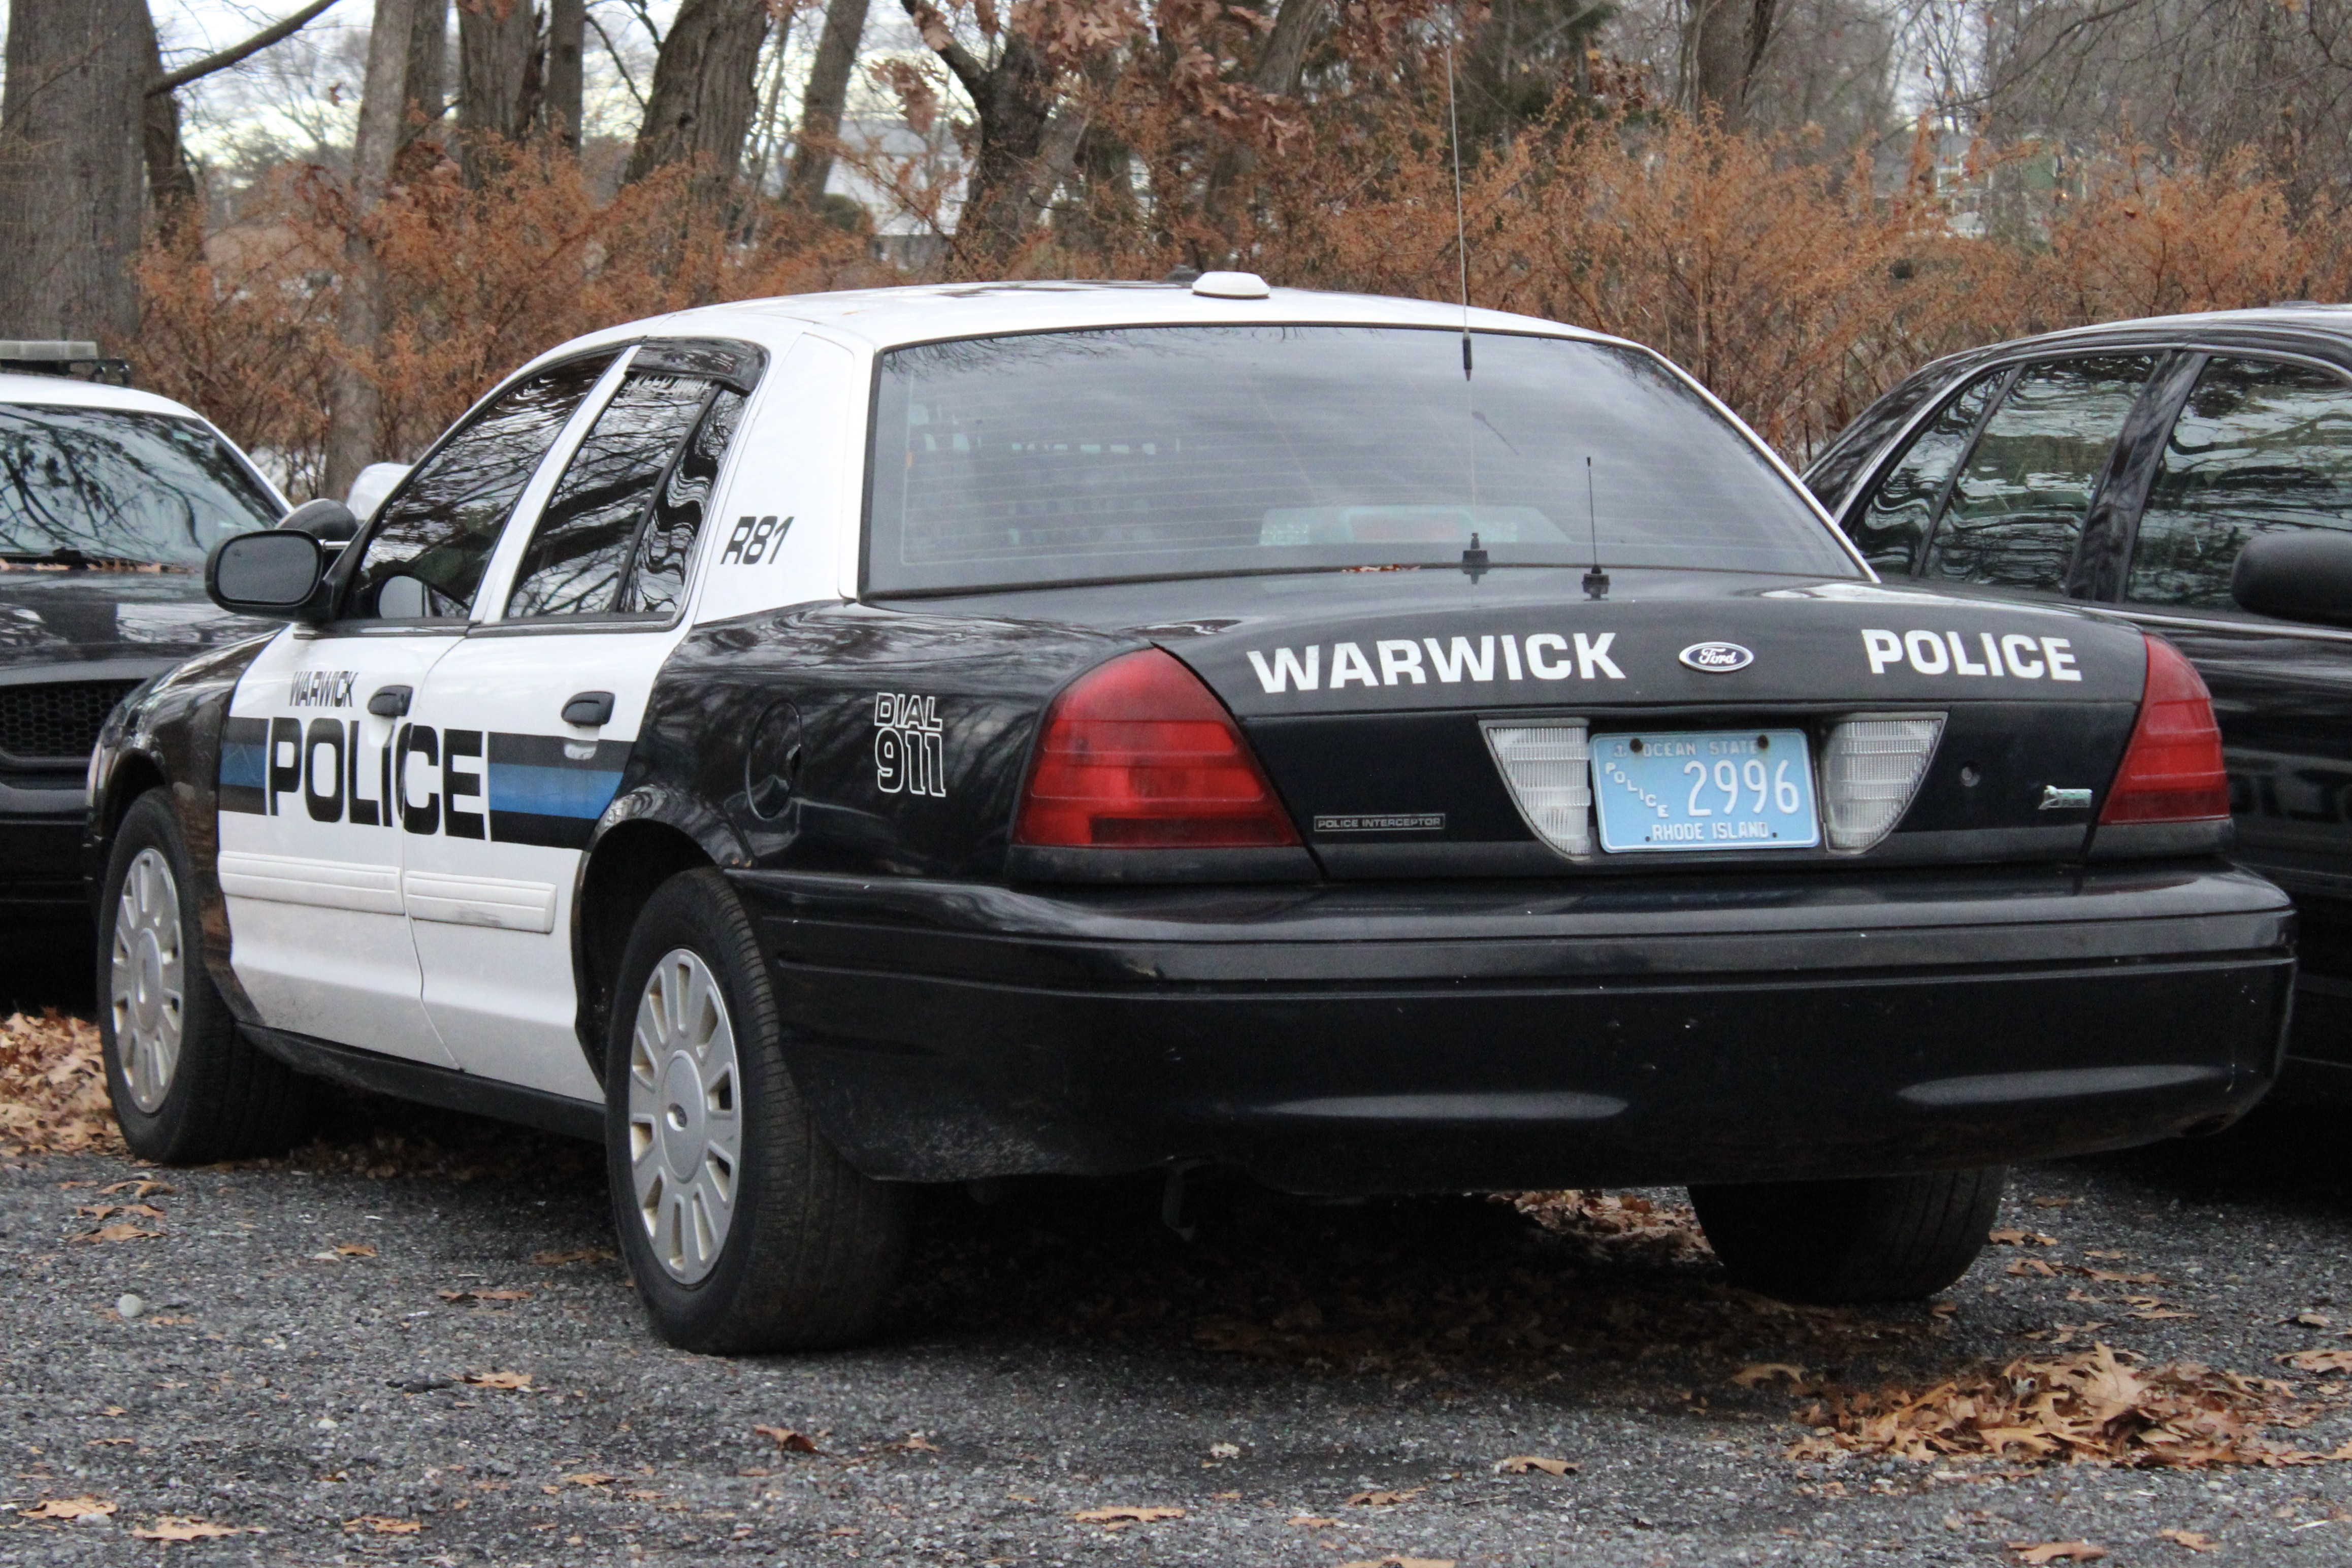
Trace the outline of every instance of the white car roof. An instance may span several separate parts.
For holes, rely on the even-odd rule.
[[[156,414],[202,421],[195,411],[177,402],[147,392],[58,375],[33,374],[0,374],[0,404],[95,408]]]
[[[1027,281],[915,286],[779,297],[701,307],[603,330],[572,341],[543,358],[602,343],[655,336],[705,336],[738,339],[773,347],[810,326],[877,350],[942,339],[1142,325],[1331,323],[1459,328],[1465,318],[1459,304],[1293,289],[1273,289],[1265,299],[1240,300],[1195,295],[1187,285],[1165,283]],[[1467,318],[1473,330],[1534,332],[1595,342],[1619,342],[1601,333],[1533,317],[1473,308]]]

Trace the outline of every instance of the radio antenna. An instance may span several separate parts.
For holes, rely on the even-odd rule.
[[[1597,507],[1595,503],[1592,458],[1588,454],[1585,459],[1588,485],[1588,518],[1592,563],[1580,584],[1589,597],[1596,601],[1606,599],[1610,585],[1610,578],[1601,566],[1597,538]]]
[[[1445,51],[1448,96],[1449,131],[1457,226],[1457,252],[1463,365],[1465,381],[1471,378],[1473,363],[1469,321],[1469,300],[1467,277],[1466,227],[1465,218],[1461,157],[1453,47],[1449,40]]]

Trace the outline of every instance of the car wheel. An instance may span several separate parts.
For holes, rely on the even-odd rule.
[[[202,1163],[222,1159],[281,1152],[300,1136],[308,1116],[307,1081],[242,1037],[205,967],[191,863],[164,790],[144,794],[129,808],[114,838],[99,912],[98,990],[103,1060],[115,1118],[133,1153],[164,1163]]]
[[[852,1343],[873,1331],[903,1253],[904,1225],[898,1193],[852,1169],[814,1126],[784,1062],[777,1006],[749,919],[721,874],[706,868],[672,877],[646,901],[625,949],[606,1056],[607,1169],[617,1224],[629,1267],[661,1338],[681,1348],[726,1354]]]
[[[1994,1167],[1858,1180],[1697,1186],[1689,1191],[1706,1237],[1738,1284],[1788,1301],[1829,1304],[1915,1300],[1932,1295],[1958,1280],[1985,1245],[2007,1180],[2006,1167]]]

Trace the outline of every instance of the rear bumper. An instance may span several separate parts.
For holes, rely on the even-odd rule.
[[[1108,1173],[1192,1160],[1235,1165],[1282,1189],[1334,1194],[1795,1179],[1995,1163],[2131,1145],[2218,1123],[2251,1106],[2276,1076],[2294,976],[2292,906],[2268,881],[2213,862],[2174,866],[1727,879],[1597,888],[1586,883],[1053,890],[734,872],[772,965],[797,1079],[826,1133],[868,1174],[929,1182],[1032,1173]]]

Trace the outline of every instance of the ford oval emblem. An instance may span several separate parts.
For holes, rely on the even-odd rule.
[[[1745,668],[1754,661],[1754,654],[1745,647],[1726,641],[1706,641],[1685,647],[1679,655],[1680,662],[1692,669],[1710,673],[1727,673]]]

